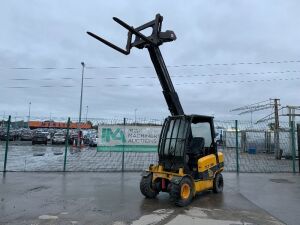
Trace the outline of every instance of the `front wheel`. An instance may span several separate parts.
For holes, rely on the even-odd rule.
[[[171,199],[174,201],[175,205],[182,207],[190,204],[194,196],[194,192],[195,192],[193,183],[190,177],[184,177],[178,185],[176,184],[172,184],[170,195]]]
[[[223,191],[223,188],[224,184],[223,177],[221,173],[217,173],[215,176],[213,183],[213,192],[215,193],[219,193]]]
[[[155,190],[152,185],[152,174],[149,175],[145,177],[144,176],[141,178],[140,185],[140,190],[143,195],[147,198],[154,198],[158,195],[158,191]]]

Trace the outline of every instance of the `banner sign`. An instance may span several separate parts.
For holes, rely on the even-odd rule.
[[[120,125],[99,125],[98,128],[99,137],[97,142],[97,151],[108,151],[123,152],[121,151],[128,152],[153,152],[157,151],[158,141],[159,143],[159,138],[162,126],[145,126],[147,125],[140,126],[128,125],[124,126]]]

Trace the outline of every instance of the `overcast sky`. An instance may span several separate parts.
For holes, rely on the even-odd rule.
[[[126,31],[111,19],[115,15],[133,26],[138,26],[153,19],[158,12],[164,17],[162,30],[174,30],[178,40],[162,45],[161,50],[184,109],[187,114],[204,114],[213,115],[218,119],[250,119],[249,115],[241,117],[229,110],[240,106],[273,98],[281,98],[281,105],[299,105],[300,61],[300,32],[299,1],[253,1],[172,1],[114,1],[70,1],[53,0],[45,1],[21,0],[6,0],[1,2],[0,13],[0,88],[1,92],[0,105],[0,113],[15,116],[27,116],[29,102],[31,102],[31,115],[46,117],[77,117],[79,112],[81,69],[81,61],[86,63],[83,97],[83,117],[88,105],[88,117],[111,118],[133,117],[136,108],[137,117],[156,118],[161,119],[169,114],[164,98],[147,50],[133,49],[130,55],[124,56],[87,35],[85,31],[91,31],[123,47],[126,42]],[[269,111],[254,114],[255,118],[264,117]],[[227,64],[225,65],[206,65],[208,64]]]

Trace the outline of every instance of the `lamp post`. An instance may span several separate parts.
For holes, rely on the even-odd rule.
[[[82,104],[83,88],[84,72],[85,65],[84,62],[81,62],[82,68],[82,72],[81,87],[80,103],[79,115],[78,128],[78,147],[80,147],[81,130],[81,120],[82,108]]]
[[[85,119],[87,123],[88,110],[88,104],[86,107],[86,118]]]
[[[135,115],[135,126],[136,124],[136,116],[137,108],[134,109]]]
[[[31,102],[29,102],[29,106],[28,119],[28,127],[29,129],[29,124],[31,111]]]

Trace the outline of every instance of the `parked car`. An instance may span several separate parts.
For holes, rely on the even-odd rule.
[[[20,136],[20,140],[23,141],[32,141],[32,136],[33,136],[31,131],[23,131]]]
[[[51,139],[51,136],[49,132],[47,131],[43,131],[42,134],[43,132],[46,136],[48,141],[52,140]]]
[[[55,133],[52,139],[52,143],[53,145],[56,144],[64,144],[66,140],[66,138],[64,134],[65,133]]]
[[[12,140],[14,141],[18,140],[20,135],[19,131],[15,129],[11,129],[10,132],[10,136],[12,136]]]
[[[4,140],[5,131],[1,129],[0,132],[0,139],[1,141]]]
[[[11,131],[9,132],[9,136],[8,140],[10,141],[14,141],[16,137],[15,136],[13,132]],[[6,141],[7,137],[7,132],[3,131],[5,132],[2,132],[0,137],[1,139],[1,141]]]
[[[47,137],[45,133],[43,132],[36,132],[33,136],[32,141],[32,145],[39,144],[43,144],[47,145]]]
[[[1,134],[1,141],[6,141],[7,137],[6,133],[5,132],[2,136]],[[7,140],[11,141],[14,141],[14,137],[11,135],[9,135],[9,139]]]
[[[98,138],[95,134],[94,136],[91,136],[89,140],[89,146],[93,147],[97,147],[97,142]]]

